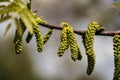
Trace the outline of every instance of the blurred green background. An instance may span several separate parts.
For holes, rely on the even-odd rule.
[[[109,37],[103,36],[96,36],[95,39],[94,49],[96,54],[96,63],[94,71],[89,77],[86,73],[87,63],[87,59],[85,54],[85,50],[82,43],[82,39],[80,35],[76,35],[79,46],[83,56],[83,59],[80,61],[75,61],[77,62],[72,61],[70,56],[70,52],[68,49],[65,53],[63,57],[59,58],[57,55],[57,50],[59,45],[60,39],[59,34],[60,36],[60,31],[58,30],[54,30],[53,34],[49,41],[45,44],[43,53],[37,53],[36,43],[35,36],[28,45],[25,41],[26,33],[28,32],[26,31],[23,38],[23,53],[19,55],[15,54],[14,46],[13,42],[15,30],[15,26],[9,31],[7,36],[5,38],[3,35],[7,24],[6,23],[8,22],[4,23],[0,24],[0,80],[112,80],[114,67],[114,61],[113,52],[112,47],[113,49],[112,37],[108,36]],[[113,8],[112,5],[114,2],[114,0],[32,0],[32,9],[33,11],[37,11],[37,15],[43,16],[43,19],[47,21],[48,23],[52,24],[59,25],[62,21],[70,23],[74,28],[76,30],[86,30],[89,23],[93,20],[98,21],[102,26],[106,28],[106,31],[111,31],[118,30],[120,25],[119,15],[116,15],[117,12],[119,12],[119,9]],[[48,30],[49,29],[40,26],[41,32],[42,30],[43,36]],[[24,0],[26,4],[27,1],[28,0]]]

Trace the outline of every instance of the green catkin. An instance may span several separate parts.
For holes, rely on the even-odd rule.
[[[113,44],[114,54],[114,68],[115,66],[114,71],[114,76],[113,80],[120,80],[120,35],[114,35],[113,41],[114,45]]]
[[[14,40],[15,48],[15,49],[16,54],[21,54],[22,50],[22,37],[18,32],[16,29]]]
[[[61,37],[61,41],[59,46],[58,51],[57,53],[59,57],[63,56],[65,50],[68,49],[68,45],[67,36],[67,27],[63,27],[65,28],[61,31],[60,39]]]
[[[22,33],[19,33],[19,31],[18,30],[16,30],[16,32],[15,33],[14,41],[13,41],[15,45],[15,52],[16,52],[16,54],[21,54],[22,53],[22,37],[24,32],[25,32],[26,29],[26,27],[24,26],[24,24],[20,18],[19,21],[17,22],[17,26],[18,26],[17,29],[18,29],[18,27],[22,27]],[[20,21],[20,22],[19,21]],[[19,26],[18,25],[19,25]],[[20,26],[21,25],[21,26]]]
[[[83,34],[83,43],[86,50],[86,54],[88,59],[88,61],[87,74],[90,75],[93,71],[95,64],[95,56],[93,48],[94,41],[94,37],[97,30],[98,31],[104,28],[100,27],[98,23],[93,21],[92,21],[88,27],[87,31],[86,32],[84,36]]]
[[[37,44],[37,48],[38,52],[42,52],[43,50],[43,42],[42,33],[40,31],[38,26],[34,26],[33,29],[36,39]]]
[[[75,35],[73,31],[72,26],[68,25],[67,32],[68,40],[70,47],[71,53],[71,57],[73,61],[80,60],[81,60],[82,56],[81,56],[80,52],[76,39]]]
[[[78,45],[76,41],[76,38],[73,31],[72,26],[67,23],[63,22],[62,24],[61,22],[61,26],[65,27],[64,28],[61,33],[61,41],[59,46],[58,55],[58,56],[62,56],[65,50],[68,49],[68,48],[70,44],[71,56],[71,57],[73,61],[80,60],[81,60],[82,56],[81,57],[80,51]]]
[[[51,28],[45,35],[43,38],[43,44],[44,44],[48,41],[52,34],[53,30]]]

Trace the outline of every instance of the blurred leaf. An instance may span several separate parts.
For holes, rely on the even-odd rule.
[[[26,8],[28,7],[24,4],[25,3],[20,0],[14,0],[14,4],[15,3],[21,7],[21,9]]]
[[[7,15],[9,16],[7,16],[0,18],[0,23],[5,21],[11,18],[11,16]]]
[[[4,5],[0,5],[0,8],[4,8],[6,6]]]
[[[32,15],[29,13],[30,12],[25,9],[24,9],[18,13],[20,14],[22,20],[23,20],[24,23],[27,28],[32,35],[33,33],[33,27],[32,29],[33,25],[33,22],[31,22],[32,17],[33,19],[35,18],[30,16]],[[31,18],[31,19],[30,20],[30,18]]]
[[[7,6],[0,10],[0,15],[7,14],[5,13],[15,12],[21,9],[20,6],[13,2],[11,3]]]
[[[0,10],[0,15],[7,14],[11,12],[15,12],[20,15],[20,16],[22,20],[25,25],[26,28],[27,26],[27,28],[32,35],[33,33],[33,28],[32,27],[37,25],[37,22],[35,18],[32,13],[31,11],[30,13],[30,11],[24,3],[25,2],[23,2],[20,0],[15,0],[7,6]],[[15,17],[16,17],[16,16],[15,15]]]
[[[118,3],[113,3],[113,7],[118,8],[120,8],[120,3],[116,2]]]
[[[28,0],[27,5],[28,9],[31,10],[31,0]]]
[[[31,11],[30,13],[30,11],[27,7],[23,2],[19,0],[15,0],[15,1],[19,6],[20,4],[21,9],[18,13],[21,17],[21,18],[23,21],[25,25],[28,29],[31,34],[33,34],[33,30],[32,27],[33,25],[37,25],[36,19],[35,18],[32,13]]]
[[[9,0],[0,0],[0,2],[9,2]]]
[[[4,38],[6,36],[11,27],[11,23],[9,23],[5,30],[4,34]]]

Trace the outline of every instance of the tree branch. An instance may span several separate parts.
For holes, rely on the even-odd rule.
[[[114,36],[116,34],[120,34],[120,30],[118,31],[102,31],[96,32],[96,35],[107,36]],[[38,24],[44,27],[50,28],[53,29],[62,30],[63,28],[64,27],[60,26],[49,24],[44,24],[40,23],[42,24]],[[74,33],[81,35],[84,35],[86,31],[84,30],[74,30]]]

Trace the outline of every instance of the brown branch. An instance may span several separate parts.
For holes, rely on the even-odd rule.
[[[120,31],[100,31],[95,33],[97,34],[95,35],[108,36],[114,36],[116,34],[120,34]],[[44,27],[50,28],[53,29],[62,30],[63,28],[63,27],[55,25],[49,24],[38,24]],[[84,30],[74,30],[74,33],[81,35],[84,35],[86,31]]]

